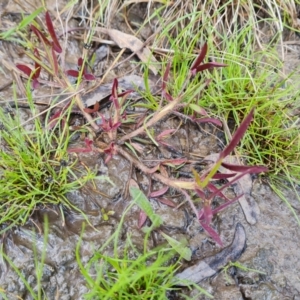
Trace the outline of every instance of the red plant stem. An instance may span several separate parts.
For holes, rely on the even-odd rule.
[[[131,162],[139,169],[143,172],[150,175],[156,180],[170,187],[172,187],[180,191],[182,191],[182,189],[194,189],[195,185],[194,180],[192,181],[186,181],[169,178],[162,175],[156,172],[153,172],[153,168],[151,169],[147,167],[137,159],[131,155],[121,147],[117,145],[115,145],[115,150],[121,155],[129,161]]]

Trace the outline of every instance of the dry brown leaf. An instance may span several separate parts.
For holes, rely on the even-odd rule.
[[[108,29],[99,27],[95,27],[96,30],[109,35],[112,40],[121,48],[128,48],[138,56],[142,62],[147,63],[149,63],[149,67],[154,74],[157,75],[159,67],[157,61],[153,55],[148,47],[144,45],[144,43],[136,37],[132,35],[124,33],[118,30],[114,29]]]

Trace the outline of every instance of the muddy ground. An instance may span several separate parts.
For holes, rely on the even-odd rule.
[[[225,248],[231,244],[238,222],[244,227],[246,236],[246,247],[237,261],[249,268],[263,272],[245,271],[233,267],[228,270],[228,276],[222,271],[211,277],[203,279],[199,284],[217,299],[222,300],[300,299],[300,263],[298,242],[300,238],[299,226],[291,212],[278,196],[274,194],[267,183],[267,179],[251,178],[252,189],[249,194],[258,206],[257,223],[250,225],[246,220],[239,203],[234,204],[214,218],[213,227],[219,232]],[[105,181],[96,181],[96,189],[90,185],[68,195],[69,200],[85,212],[93,226],[85,229],[81,246],[81,259],[83,263],[87,262],[95,251],[108,239],[115,230],[124,209],[131,200],[128,194],[128,182],[132,177],[146,194],[150,188],[156,190],[163,187],[136,169],[122,156],[116,155],[105,165],[104,155],[97,153],[81,153],[78,158],[85,165],[98,170],[99,174],[108,176],[114,185],[109,184]],[[48,242],[46,249],[46,257],[42,280],[42,285],[48,299],[82,299],[87,290],[75,258],[75,249],[78,242],[84,220],[81,215],[71,211],[65,210],[65,225],[61,218],[58,208],[52,207],[39,210],[33,216],[35,223],[42,224],[43,215],[47,214],[50,222]],[[199,169],[203,168],[202,159],[208,155],[220,152],[224,145],[223,133],[213,125],[207,124],[199,126],[188,122],[183,124],[169,142],[172,149],[165,147],[144,146],[141,158],[147,166],[152,167],[155,160],[183,157],[187,155],[199,163],[195,164]],[[192,261],[183,267],[194,265],[207,258],[218,254],[222,250],[203,230],[194,217],[189,205],[185,204],[178,209],[166,205],[152,198],[151,203],[156,212],[164,221],[163,230],[174,238],[186,237],[193,254]],[[2,240],[4,250],[29,283],[35,287],[33,242],[36,244],[37,252],[41,254],[45,246],[43,242],[43,234],[34,235],[35,226],[29,221],[27,225],[10,230]],[[1,260],[0,277],[0,288],[6,291],[8,299],[31,299],[23,282],[7,263]],[[138,227],[139,207],[133,207],[125,219],[124,231],[131,235],[133,243],[141,248],[144,234]],[[133,64],[127,63],[119,68],[114,69],[108,77],[106,84],[111,85],[111,78],[128,74],[141,76]],[[105,64],[109,64],[112,58],[108,53],[114,50],[109,46],[103,44],[98,64],[95,68],[96,75],[102,75]],[[0,78],[0,97],[8,102],[12,100],[11,78],[8,74]],[[20,60],[19,48],[9,43],[1,42],[2,54],[13,62]],[[73,39],[69,44],[67,65],[74,66],[83,44]],[[8,6],[6,2],[2,4],[4,21],[16,22],[20,8],[12,5]],[[174,115],[155,126],[156,132],[179,127],[180,119]],[[287,60],[293,66],[300,66],[298,46],[290,45],[287,54],[292,58]],[[295,194],[287,187],[282,191],[299,214],[300,205]],[[171,188],[165,196],[172,200],[177,205],[183,201],[182,196]],[[145,40],[153,33],[150,26],[142,31],[140,38]],[[19,113],[23,119],[28,118],[28,110],[22,109]],[[116,21],[116,29],[122,28],[122,19]],[[132,19],[140,17],[137,11],[132,11]],[[74,141],[72,147],[83,144],[79,139]],[[106,221],[104,214],[109,211],[113,212]],[[36,94],[41,95],[46,92],[41,88]],[[190,169],[183,170],[186,174],[190,174]],[[162,241],[158,234],[156,242]],[[234,190],[229,190],[228,194],[233,194]],[[188,295],[193,298],[194,291]],[[81,117],[77,116],[78,121],[82,121]],[[20,57],[26,62],[26,57]],[[172,299],[177,299],[175,294]]]

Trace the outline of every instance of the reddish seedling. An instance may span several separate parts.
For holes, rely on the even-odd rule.
[[[219,67],[225,67],[228,65],[224,64],[215,62],[203,63],[203,61],[206,56],[208,50],[208,46],[207,43],[205,43],[200,52],[198,56],[194,62],[191,67],[191,71],[192,75],[196,75],[195,74],[203,71],[209,69],[211,69]]]
[[[66,71],[67,75],[78,78],[80,76],[81,72],[84,79],[88,81],[91,81],[96,79],[94,75],[87,72],[87,68],[84,64],[83,58],[82,60],[81,56],[78,60],[78,70],[68,70]],[[82,68],[82,66],[83,67],[83,71]],[[84,65],[84,68],[83,66]]]
[[[84,142],[86,146],[87,147],[81,148],[69,148],[68,151],[70,153],[86,153],[91,152],[93,151],[92,144],[93,146],[93,141],[87,138],[85,138]]]
[[[35,65],[34,70],[27,66],[22,64],[17,64],[16,67],[27,75],[27,76],[32,78],[32,88],[35,89],[37,88],[39,84],[38,79],[40,75],[41,70],[41,66],[40,65],[36,60]],[[34,51],[34,55],[37,59],[39,62],[40,60],[40,56],[38,51],[39,50],[35,48]]]

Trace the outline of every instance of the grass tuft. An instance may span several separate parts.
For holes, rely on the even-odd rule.
[[[0,156],[0,227],[2,232],[14,225],[18,225],[25,224],[35,210],[48,205],[59,204],[76,209],[68,200],[65,195],[71,191],[80,188],[89,180],[95,177],[92,171],[88,171],[85,175],[78,170],[76,172],[76,160],[71,160],[67,152],[67,143],[70,138],[70,134],[68,130],[68,126],[63,126],[58,122],[53,130],[49,130],[43,127],[41,120],[34,117],[32,122],[24,127],[21,123],[20,115],[5,107],[0,109],[1,130],[0,131],[0,145],[1,147]],[[30,90],[27,96],[31,107],[30,113],[33,117],[36,113],[32,103]],[[65,112],[67,117],[69,112]]]

